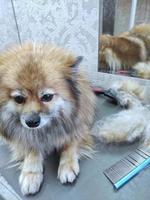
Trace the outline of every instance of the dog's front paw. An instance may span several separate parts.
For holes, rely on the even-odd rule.
[[[78,160],[76,161],[72,161],[68,162],[60,163],[58,170],[58,177],[61,183],[72,183],[76,178],[79,173],[79,165]]]
[[[36,172],[27,172],[29,173],[22,172],[19,178],[19,182],[21,186],[21,190],[23,194],[23,195],[27,195],[34,194],[39,191],[41,184],[43,181],[43,174],[39,172],[40,173]]]

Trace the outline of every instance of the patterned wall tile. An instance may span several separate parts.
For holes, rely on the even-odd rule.
[[[19,42],[18,37],[15,21],[12,7],[11,0],[0,0],[0,50],[6,49],[7,48],[13,44],[17,43]]]
[[[84,56],[84,60],[83,67],[89,74],[97,70],[98,56],[98,32],[99,4],[99,0],[51,0],[14,0],[15,11],[22,41],[30,41],[28,40],[37,41],[48,42],[57,44],[67,48],[76,53],[76,55],[80,55]]]

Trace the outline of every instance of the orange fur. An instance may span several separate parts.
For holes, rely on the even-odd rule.
[[[127,70],[132,68],[132,66],[141,61],[146,61],[150,59],[150,25],[148,24],[140,24],[142,25],[135,26],[131,31],[122,33],[122,34],[116,36],[104,35],[100,36],[100,69],[107,69],[111,68],[116,69],[123,69]]]

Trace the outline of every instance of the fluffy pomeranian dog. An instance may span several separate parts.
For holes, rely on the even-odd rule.
[[[102,142],[109,143],[113,142],[117,143],[122,142],[132,142],[138,138],[141,138],[142,142],[142,146],[143,146],[150,149],[150,87],[148,86],[143,86],[136,82],[132,81],[125,81],[121,82],[118,82],[113,85],[110,89],[110,93],[111,91],[116,97],[121,106],[128,108],[110,116],[98,121],[96,125],[98,129],[98,134],[99,138]]]
[[[115,72],[118,70],[128,70],[133,69],[133,66],[137,64],[139,62],[145,62],[150,60],[150,25],[148,24],[141,24],[136,26],[128,32],[126,32],[116,36],[106,35],[101,35],[100,38],[100,70],[102,69],[109,70],[113,72]],[[135,69],[137,73],[137,75],[141,76],[144,74],[139,73],[138,75],[138,70]]]
[[[19,179],[21,190],[24,195],[33,194],[39,191],[43,178],[43,161],[45,156],[55,149],[60,153],[60,160],[58,170],[58,177],[61,183],[73,182],[79,173],[79,159],[82,155],[89,156],[92,149],[92,137],[90,134],[90,127],[92,122],[94,111],[95,97],[88,83],[78,68],[82,58],[80,57],[75,57],[71,54],[59,48],[47,45],[26,44],[15,47],[0,55],[0,125],[1,137],[5,139],[12,151],[14,160],[22,160],[21,169],[21,173]]]

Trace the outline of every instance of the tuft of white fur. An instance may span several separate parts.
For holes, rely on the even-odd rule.
[[[56,109],[54,110],[53,111],[53,115],[57,117],[59,115],[59,111],[62,110],[66,112],[64,113],[66,116],[70,116],[70,115],[72,111],[72,107],[70,102],[65,100],[64,98],[60,97],[58,97],[57,100],[56,100],[53,102],[54,106],[52,106]]]
[[[117,69],[118,70],[121,69],[121,62],[119,58],[117,56],[113,51],[112,49],[108,48],[106,48],[105,52],[106,62],[108,65],[111,71],[115,73]]]
[[[39,94],[40,99],[43,95],[48,94],[55,94],[55,91],[53,89],[47,88],[43,88],[45,89],[40,90],[38,96]]]
[[[15,90],[11,92],[11,96],[13,97],[17,96],[22,95],[22,92],[19,90]]]
[[[142,78],[149,79],[150,79],[150,62],[141,62],[137,63],[137,64],[133,66],[133,68],[136,72],[136,74]]]

